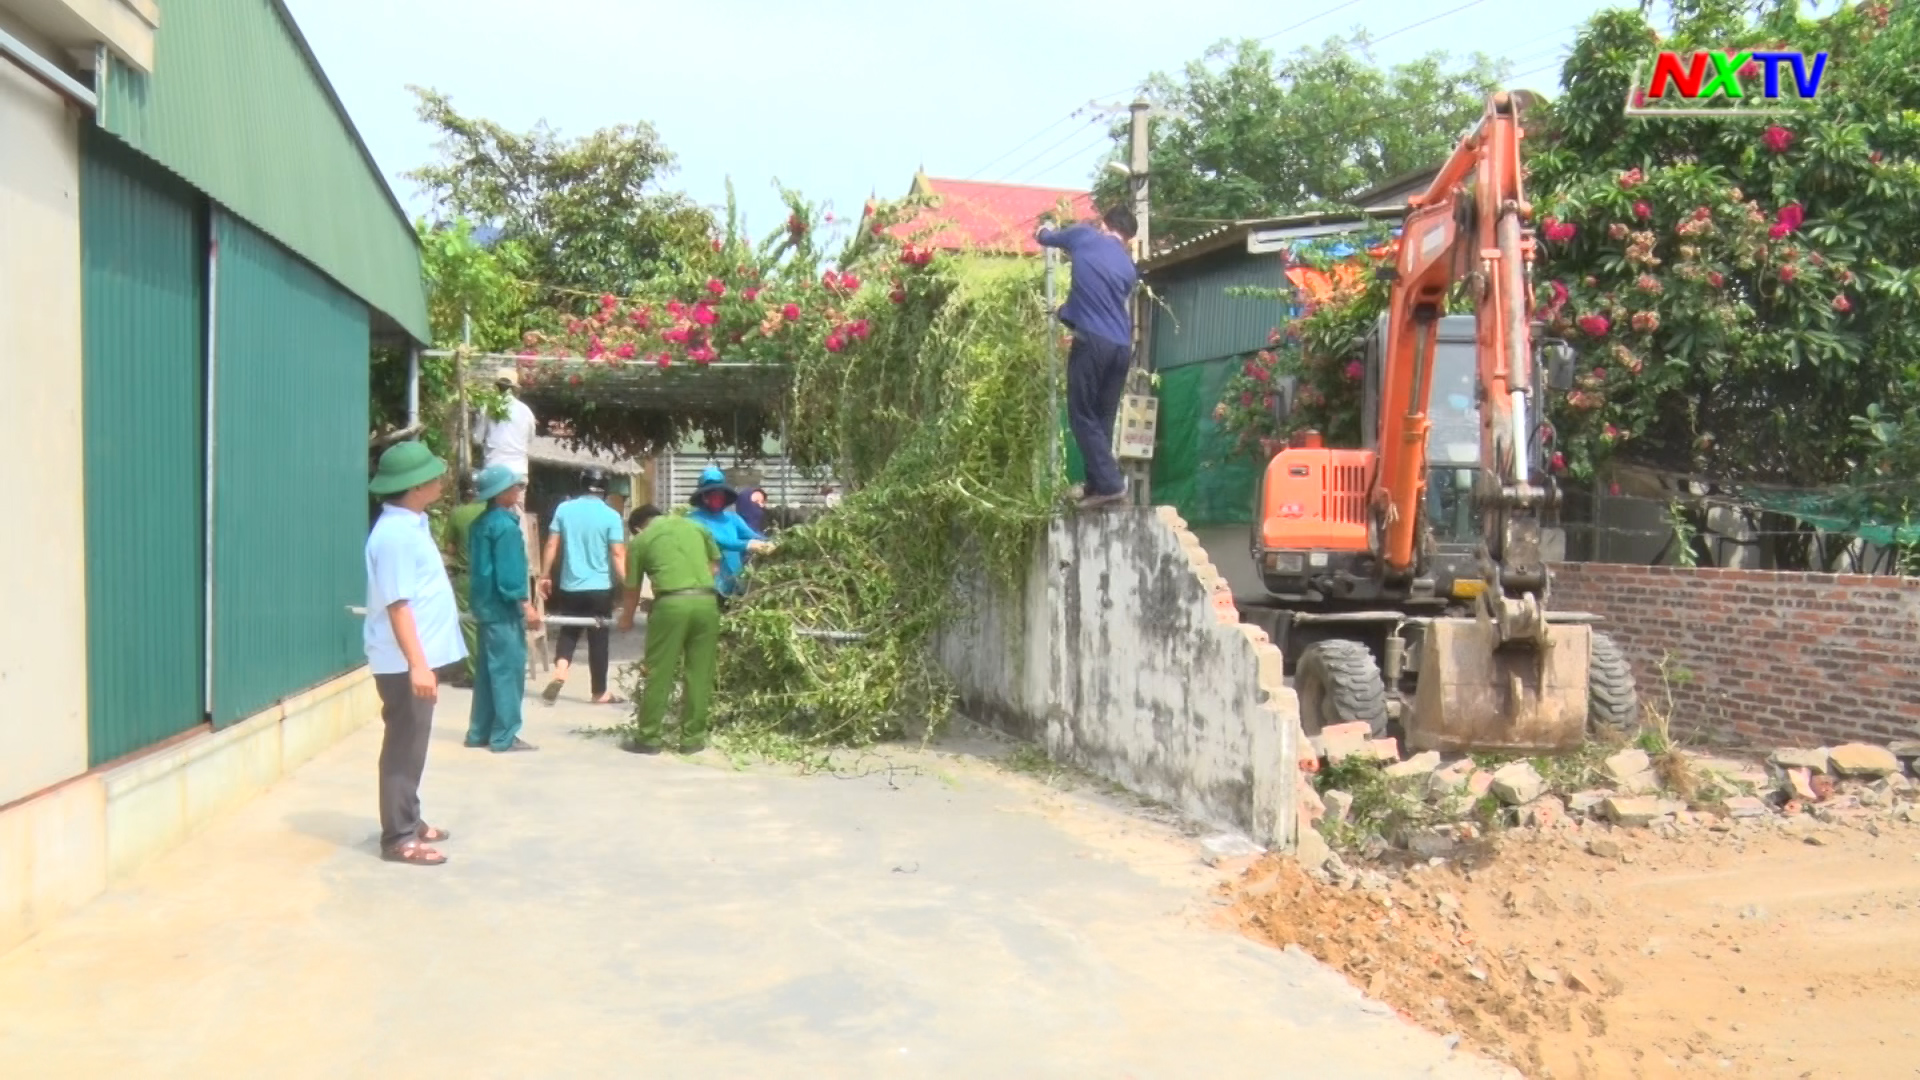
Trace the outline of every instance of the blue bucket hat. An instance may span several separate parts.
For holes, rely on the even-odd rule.
[[[689,501],[696,507],[702,506],[706,495],[714,491],[721,491],[725,496],[726,505],[731,506],[737,501],[737,493],[727,482],[723,471],[716,465],[710,465],[701,474],[698,484]]]
[[[505,465],[494,465],[481,470],[474,478],[476,499],[488,501],[515,486],[519,485],[521,481],[515,472]]]

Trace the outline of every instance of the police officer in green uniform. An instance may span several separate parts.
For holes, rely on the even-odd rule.
[[[687,518],[663,514],[657,507],[648,504],[635,511],[630,522],[636,531],[628,543],[625,596],[619,626],[631,631],[643,577],[651,582],[653,598],[648,620],[645,649],[646,680],[636,739],[625,747],[634,753],[657,754],[663,747],[665,714],[684,661],[686,680],[679,749],[685,755],[705,749],[720,627],[720,611],[714,576],[722,555],[710,531]]]
[[[526,485],[507,465],[486,467],[476,478],[476,495],[488,505],[468,532],[470,579],[468,603],[476,624],[475,679],[466,747],[488,747],[496,753],[536,750],[520,736],[527,662],[526,626],[540,623],[529,592],[529,567],[518,508]]]
[[[447,567],[462,614],[461,629],[467,649],[467,659],[460,663],[458,684],[472,685],[477,655],[476,627],[470,619],[471,613],[468,607],[469,581],[468,536],[472,525],[488,508],[488,500],[474,496],[474,479],[469,477],[462,480],[461,493],[464,499],[449,515],[446,542]]]

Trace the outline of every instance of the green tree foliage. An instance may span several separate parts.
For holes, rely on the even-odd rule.
[[[1369,59],[1365,34],[1298,51],[1284,62],[1256,41],[1221,42],[1177,76],[1157,73],[1147,81],[1146,96],[1171,113],[1153,121],[1151,159],[1154,237],[1172,242],[1212,228],[1211,222],[1276,214],[1340,203],[1391,177],[1431,165],[1443,157],[1484,108],[1485,96],[1506,75],[1506,66],[1478,54],[1457,65],[1441,52],[1386,69]],[[1126,180],[1105,169],[1096,182],[1095,196],[1105,205],[1125,199]],[[1115,160],[1126,161],[1127,134],[1121,126]]]
[[[1604,12],[1582,30],[1563,77],[1568,93],[1530,121],[1530,183],[1546,246],[1537,279],[1542,314],[1580,350],[1586,374],[1558,416],[1572,467],[1585,474],[1614,456],[1674,470],[1810,486],[1849,481],[1884,460],[1898,460],[1875,436],[1913,429],[1884,420],[1920,405],[1920,162],[1920,10],[1877,3],[1846,7],[1821,20],[1801,18],[1795,3],[1738,4],[1723,0],[1676,4],[1674,32],[1663,41],[1637,12]],[[1656,49],[1767,47],[1830,53],[1821,92],[1783,117],[1630,119],[1621,108],[1637,66],[1645,79]],[[1757,67],[1743,73],[1749,98],[1762,83]]]
[[[583,294],[634,291],[654,277],[680,270],[680,254],[707,241],[716,228],[712,216],[680,193],[661,189],[660,182],[671,174],[675,159],[648,124],[622,125],[563,140],[543,124],[528,132],[513,132],[496,123],[459,114],[444,95],[414,86],[420,118],[440,133],[440,160],[407,174],[428,193],[445,216],[494,226],[523,250],[526,274],[550,292],[541,299],[547,304],[583,307]]]

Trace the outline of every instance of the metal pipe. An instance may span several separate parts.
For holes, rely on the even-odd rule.
[[[1049,485],[1058,482],[1061,476],[1061,437],[1059,417],[1059,366],[1056,358],[1058,330],[1053,321],[1056,296],[1056,265],[1055,248],[1044,248],[1044,288],[1047,324],[1046,336],[1047,348],[1047,368],[1049,375]]]
[[[87,109],[98,111],[98,100],[94,92],[68,75],[17,38],[0,29],[0,54],[14,61],[16,65],[56,92]]]
[[[407,422],[409,429],[418,428],[420,416],[420,351],[417,345],[410,345],[408,355],[408,375]]]
[[[573,616],[549,615],[542,620],[547,625],[560,627],[613,628],[617,625],[616,620]],[[803,637],[841,642],[860,641],[867,637],[867,633],[803,628],[795,628],[794,634]],[[355,616],[364,618],[367,614],[367,608],[349,605],[346,611]],[[470,614],[462,614],[462,621],[466,623],[477,622]],[[636,619],[636,627],[644,626],[647,620],[643,617]]]
[[[218,251],[218,233],[221,214],[217,208],[209,208],[206,250],[207,282],[206,286],[205,403],[203,446],[204,487],[203,554],[203,704],[206,715],[211,720],[214,708],[216,548],[217,539],[215,526],[217,429]]]

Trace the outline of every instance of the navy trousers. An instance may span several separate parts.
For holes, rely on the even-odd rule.
[[[1068,405],[1069,423],[1085,465],[1087,496],[1117,495],[1125,482],[1112,450],[1113,431],[1130,364],[1130,347],[1085,334],[1074,335],[1067,362]]]

